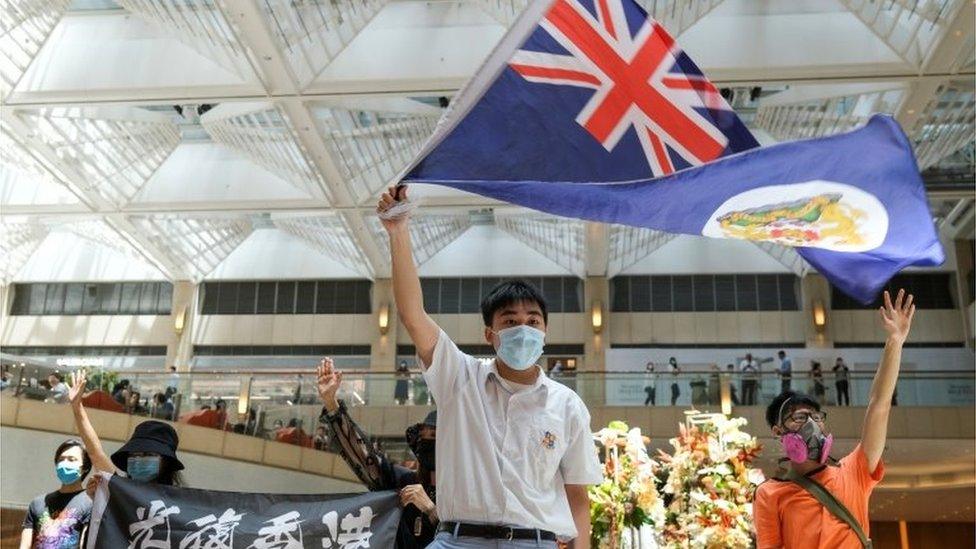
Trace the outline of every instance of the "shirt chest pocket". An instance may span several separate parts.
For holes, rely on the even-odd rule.
[[[531,419],[529,423],[527,446],[528,467],[531,474],[529,478],[537,487],[543,488],[552,486],[562,458],[567,446],[565,422],[562,418],[546,414]]]

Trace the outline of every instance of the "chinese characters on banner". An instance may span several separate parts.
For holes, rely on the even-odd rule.
[[[302,549],[306,547],[320,547],[324,549],[355,549],[388,548],[394,545],[400,514],[395,492],[374,492],[355,495],[289,495],[218,492],[140,483],[114,476],[110,482],[100,484],[89,534],[88,549]]]

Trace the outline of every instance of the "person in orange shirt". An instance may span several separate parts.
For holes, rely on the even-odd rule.
[[[869,538],[868,501],[872,491],[884,474],[882,455],[885,444],[892,398],[899,372],[903,345],[908,335],[915,310],[912,296],[900,290],[893,304],[887,291],[884,295],[884,304],[879,310],[881,321],[887,334],[886,344],[874,379],[858,445],[835,466],[827,464],[832,439],[825,424],[826,414],[821,412],[819,402],[810,396],[790,391],[779,395],[766,409],[766,419],[774,434],[781,442],[794,474],[802,475],[822,486],[850,511]],[[758,549],[861,548],[862,544],[852,528],[838,518],[800,485],[791,480],[769,479],[757,488],[754,503],[754,518]]]

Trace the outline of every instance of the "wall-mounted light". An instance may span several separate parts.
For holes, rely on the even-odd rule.
[[[603,319],[602,304],[599,300],[592,302],[592,311],[591,313],[592,327],[595,334],[601,333],[603,326]]]
[[[240,389],[238,403],[238,415],[245,415],[249,410],[249,404],[252,380],[249,376],[248,378],[242,378],[240,382]]]
[[[378,314],[378,325],[380,333],[384,335],[388,333],[389,327],[389,304],[383,304],[380,308]]]
[[[827,322],[827,313],[823,303],[821,300],[814,300],[812,309],[813,321],[815,328],[818,333],[823,333],[825,330]]]
[[[721,413],[727,417],[731,415],[732,411],[731,386],[731,376],[726,373],[720,374],[720,383],[719,390]]]
[[[183,307],[177,314],[174,320],[174,330],[177,335],[181,336],[184,330],[185,326],[187,308]]]

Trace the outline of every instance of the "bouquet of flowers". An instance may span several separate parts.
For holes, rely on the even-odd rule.
[[[752,502],[755,489],[764,479],[762,472],[750,466],[762,449],[756,438],[740,430],[747,422],[744,418],[728,418],[721,414],[701,414],[688,417],[687,425],[680,425],[680,435],[669,442],[674,448],[674,454],[660,453],[661,468],[666,474],[662,495],[666,502],[665,521],[657,537],[661,546],[672,548],[744,548],[752,546]]]
[[[630,429],[625,422],[615,421],[595,435],[602,454],[604,466],[604,482],[590,488],[591,540],[593,547],[617,549],[621,547],[638,546],[639,541],[633,538],[650,527],[656,529],[663,528],[665,521],[665,510],[658,483],[659,464],[648,456],[647,449],[648,438],[642,436],[639,428]]]

